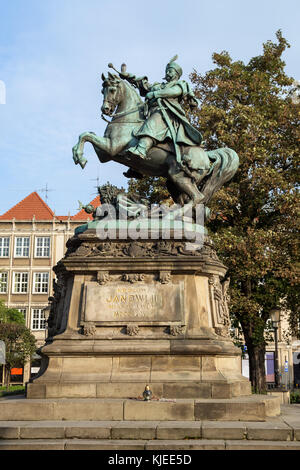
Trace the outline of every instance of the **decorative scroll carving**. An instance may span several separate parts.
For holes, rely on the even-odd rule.
[[[185,330],[185,326],[181,325],[170,325],[169,330],[170,335],[174,336],[178,336],[184,334]]]
[[[126,330],[126,334],[130,336],[137,336],[139,333],[139,326],[137,325],[127,325]]]
[[[130,274],[124,274],[122,278],[123,281],[127,281],[128,282],[133,283],[146,280],[145,279],[145,275],[140,273],[134,273]]]
[[[102,271],[98,271],[97,274],[97,280],[100,285],[104,285],[108,283],[111,279],[109,274],[106,270],[106,272]]]
[[[230,280],[228,279],[222,282],[221,283],[219,277],[212,276],[209,280],[209,284],[211,287],[213,305],[213,309],[215,313],[215,330],[218,335],[225,337],[230,335],[230,317],[228,305],[229,298],[228,291]]]
[[[82,325],[83,330],[83,334],[86,336],[94,336],[96,332],[96,327],[94,323],[92,322],[84,322]]]
[[[165,271],[160,271],[159,276],[159,280],[162,284],[166,284],[170,283],[172,279],[171,272]]]
[[[128,242],[116,241],[107,241],[99,242],[92,240],[88,242],[83,242],[78,245],[78,238],[74,237],[68,243],[69,248],[66,257],[99,257],[104,258],[108,257],[121,258],[127,257],[134,258],[150,258],[170,256],[172,257],[185,256],[197,256],[206,257],[218,261],[217,255],[208,240],[202,245],[188,244],[189,248],[187,250],[187,245],[185,241],[171,240],[145,241],[141,242],[137,241]]]
[[[228,306],[229,300],[230,302],[229,289],[230,279],[225,280],[227,281],[223,281],[222,286],[222,295],[221,310],[222,318],[224,326],[229,334],[230,324],[231,324],[230,319],[230,315]]]

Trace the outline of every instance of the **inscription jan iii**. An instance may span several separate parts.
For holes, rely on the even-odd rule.
[[[99,322],[128,322],[132,321],[149,322],[167,322],[182,321],[183,317],[183,287],[182,283],[177,284],[159,285],[148,284],[129,286],[124,287],[119,284],[101,285],[91,282],[85,284],[83,307],[84,321]]]

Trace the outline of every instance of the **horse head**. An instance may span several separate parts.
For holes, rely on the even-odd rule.
[[[106,115],[111,116],[121,100],[121,84],[122,80],[116,75],[114,75],[109,72],[107,78],[102,72],[102,78],[103,82],[102,89],[102,93],[104,96],[103,104],[101,108],[102,113]]]

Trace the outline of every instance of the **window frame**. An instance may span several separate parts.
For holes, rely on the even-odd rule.
[[[49,289],[50,275],[49,271],[35,271],[37,272],[33,272],[32,289],[32,294],[48,295],[49,293]],[[43,291],[43,284],[46,282],[44,281],[43,280],[43,275],[47,275],[47,291]],[[40,290],[36,291],[36,285],[39,284],[40,286]],[[40,281],[37,281],[36,278],[39,275],[41,275],[41,277]]]
[[[14,258],[29,258],[30,256],[30,236],[15,236],[14,251]],[[18,239],[21,239],[22,241],[21,247],[19,247],[17,243]],[[28,249],[28,254],[26,255],[24,255],[24,250],[25,248]],[[28,239],[28,246],[25,246],[24,241],[26,239]],[[20,248],[21,248],[21,254],[17,254],[17,249]]]
[[[37,258],[50,258],[51,256],[51,237],[49,236],[35,236],[34,253],[34,257]],[[38,241],[39,239],[43,240],[42,246],[38,247]],[[49,240],[49,244],[48,246],[44,244],[45,239]],[[37,254],[37,250],[40,249],[42,250],[42,254],[40,255]],[[45,255],[44,252],[46,249],[48,252],[49,253]]]
[[[10,237],[8,236],[0,236],[0,258],[9,258],[10,254]],[[3,254],[3,250],[6,249],[7,249],[8,254],[6,255]],[[8,246],[5,246],[4,244],[4,240],[8,240]]]
[[[28,294],[29,290],[29,272],[27,271],[13,271],[12,290],[12,294],[22,294],[20,295]],[[27,277],[26,287],[26,291],[17,291],[15,290],[16,280],[15,281],[16,275],[21,275],[21,278],[19,282],[21,288],[22,284],[25,284],[23,280],[23,276],[26,275]]]
[[[0,271],[0,294],[6,294],[8,293],[8,289],[9,273],[8,271]],[[5,274],[6,276],[6,281],[3,281],[2,278],[2,274]],[[3,289],[2,291],[3,285],[4,282],[5,284],[5,292]]]
[[[31,310],[31,330],[34,331],[43,331],[47,329],[46,322],[45,314],[44,312],[44,308],[38,307],[32,307]],[[39,311],[38,317],[35,317],[35,311]],[[37,322],[37,328],[36,326],[33,322]],[[42,325],[43,325],[42,322],[44,322],[45,326],[43,328]]]

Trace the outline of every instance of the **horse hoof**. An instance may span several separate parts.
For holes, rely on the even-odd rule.
[[[80,165],[82,169],[84,169],[87,163],[87,159],[80,157],[79,162]]]

